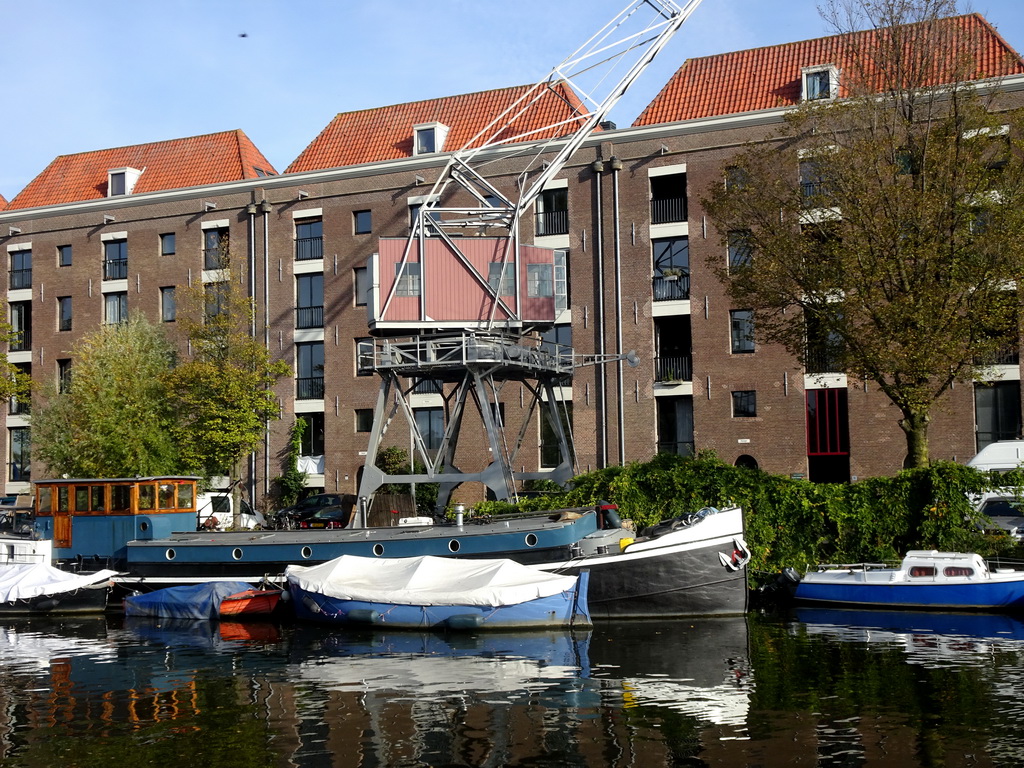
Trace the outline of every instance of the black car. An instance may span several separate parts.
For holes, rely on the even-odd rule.
[[[297,521],[296,526],[302,529],[329,529],[344,528],[348,520],[350,510],[345,507],[326,507],[316,511],[312,514]]]
[[[347,514],[350,505],[346,508],[344,495],[324,493],[311,496],[279,511],[275,515],[276,527],[280,529],[289,529],[299,527],[302,521],[320,512],[335,510],[339,513],[339,520],[343,511]]]

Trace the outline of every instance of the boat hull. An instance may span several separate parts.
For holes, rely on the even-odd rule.
[[[452,603],[427,605],[385,603],[337,598],[306,589],[290,581],[289,589],[297,618],[320,623],[352,627],[413,630],[463,630],[586,629],[592,626],[587,605],[587,575],[584,571],[579,577],[574,588],[549,596],[510,605],[495,606]]]
[[[1024,580],[1009,582],[984,582],[956,584],[861,584],[819,583],[804,581],[797,585],[795,594],[796,600],[803,603],[893,608],[905,608],[935,610],[1024,610]]]
[[[100,614],[107,610],[110,591],[110,584],[98,584],[81,587],[68,591],[0,602],[0,615],[57,615]]]

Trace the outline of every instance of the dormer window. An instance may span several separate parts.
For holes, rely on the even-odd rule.
[[[445,139],[449,130],[447,126],[436,122],[413,126],[414,134],[414,155],[424,155],[443,151]]]
[[[828,100],[833,99],[838,95],[839,79],[838,71],[834,64],[802,68],[802,101]]]
[[[141,175],[143,171],[133,168],[126,167],[108,170],[108,197],[127,195],[131,194],[137,181]]]

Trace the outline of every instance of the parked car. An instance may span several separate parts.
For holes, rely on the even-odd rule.
[[[294,505],[279,510],[274,516],[275,526],[280,529],[288,529],[300,527],[301,521],[312,516],[318,512],[330,509],[335,509],[341,511],[344,507],[347,514],[348,510],[345,505],[343,495],[337,494],[324,493],[314,495],[300,501]]]
[[[349,519],[349,509],[342,506],[333,506],[319,509],[312,514],[297,521],[297,527],[303,529],[329,529],[344,528]]]
[[[197,528],[201,530],[224,530],[234,526],[233,496],[229,493],[215,492],[200,493],[197,498]],[[262,514],[253,510],[245,499],[241,499],[240,507],[239,528],[246,530],[252,530],[266,527],[266,522]]]
[[[1000,529],[1006,532],[1017,541],[1024,539],[1024,502],[1012,493],[989,492],[981,495],[976,504],[977,509],[989,519],[996,529]]]

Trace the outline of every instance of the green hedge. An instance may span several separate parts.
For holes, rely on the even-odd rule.
[[[902,471],[892,477],[871,478],[848,484],[820,484],[728,465],[707,452],[692,458],[661,454],[650,461],[603,469],[576,477],[569,492],[524,499],[517,505],[488,501],[475,506],[478,514],[592,505],[602,499],[618,504],[621,517],[633,519],[638,529],[706,506],[725,507],[739,504],[745,511],[746,538],[752,552],[751,571],[765,575],[775,574],[788,565],[802,571],[821,562],[882,562],[900,559],[908,549],[931,549],[978,552],[986,556],[1008,553],[1014,546],[1009,537],[983,534],[968,495],[982,492],[991,486],[985,474],[953,462],[937,462],[927,468]]]

